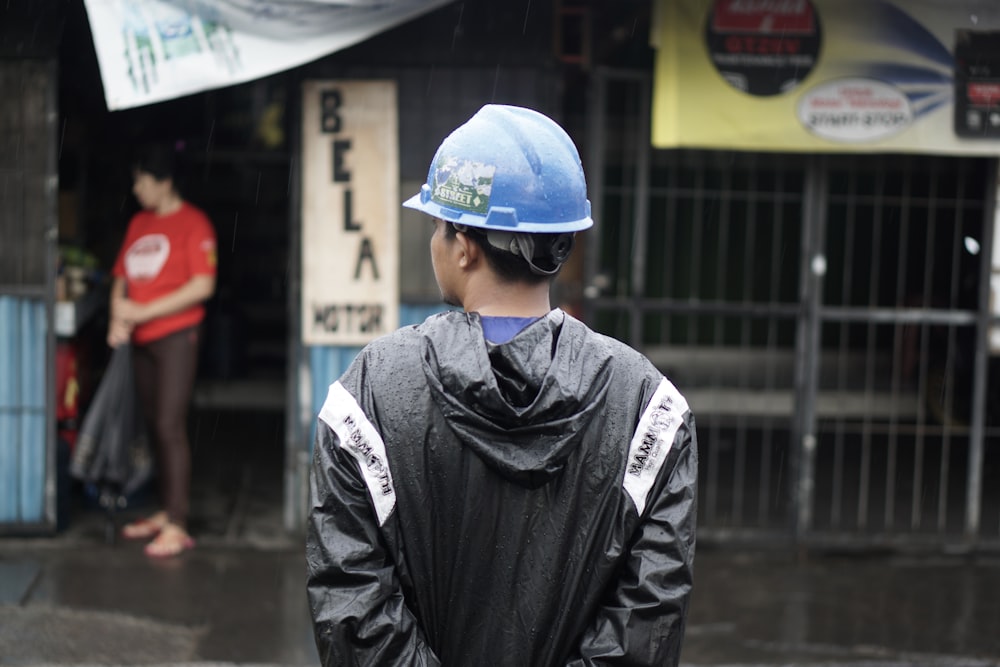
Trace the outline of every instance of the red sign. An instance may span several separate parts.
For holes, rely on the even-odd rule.
[[[1000,104],[1000,82],[996,83],[977,83],[968,83],[967,89],[969,102],[978,106],[991,106]]]
[[[811,3],[806,0],[730,0],[716,4],[713,16],[713,30],[721,33],[796,34],[812,34],[815,30],[815,18]]]
[[[720,75],[734,88],[754,96],[768,96],[785,94],[796,88],[809,74],[816,64],[821,43],[820,18],[810,0],[715,0],[705,31],[706,45],[712,61]]]

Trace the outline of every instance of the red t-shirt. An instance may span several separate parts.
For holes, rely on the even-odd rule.
[[[147,303],[181,287],[196,275],[215,275],[217,262],[216,235],[210,221],[202,211],[185,201],[176,212],[163,216],[145,210],[138,213],[131,220],[112,272],[114,277],[125,277],[127,297],[139,303]],[[136,325],[131,339],[138,344],[147,343],[201,322],[205,312],[203,304],[197,304],[182,311]]]

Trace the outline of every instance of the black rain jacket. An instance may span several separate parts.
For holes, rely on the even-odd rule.
[[[697,457],[694,420],[682,395],[640,354],[556,309],[501,345],[485,342],[478,314],[448,311],[370,343],[330,391],[319,415],[311,479],[312,504],[307,535],[308,593],[320,657],[325,666],[413,665],[542,667],[560,665],[677,665],[692,582],[695,536]]]

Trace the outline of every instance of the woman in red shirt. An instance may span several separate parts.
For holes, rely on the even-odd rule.
[[[133,167],[133,192],[143,209],[132,218],[112,272],[111,315],[107,340],[112,348],[131,341],[136,385],[145,418],[156,449],[162,510],[123,527],[123,536],[130,539],[151,539],[144,552],[151,557],[173,556],[195,545],[187,530],[191,459],[187,430],[187,412],[193,389],[196,371],[201,323],[205,315],[204,302],[214,294],[216,279],[216,237],[211,223],[203,212],[183,199],[174,184],[172,151],[155,148],[140,157]]]

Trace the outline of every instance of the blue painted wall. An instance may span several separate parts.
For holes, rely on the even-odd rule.
[[[46,349],[47,331],[44,300],[0,296],[0,524],[35,524],[44,519],[46,471]]]

